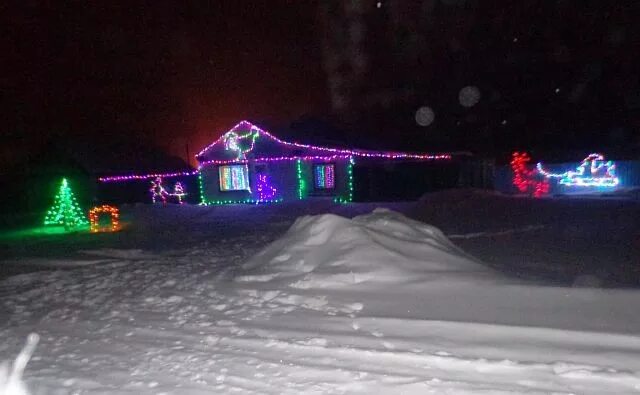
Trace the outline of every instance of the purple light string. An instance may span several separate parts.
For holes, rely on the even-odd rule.
[[[198,169],[193,171],[188,171],[169,173],[153,173],[140,175],[131,174],[133,175],[116,176],[100,177],[97,179],[101,182],[113,182],[135,180],[142,180],[152,178],[167,178],[181,176],[189,176],[198,174]]]
[[[451,154],[413,154],[398,152],[371,151],[373,152],[341,149],[322,147],[298,143],[296,142],[288,142],[280,139],[261,129],[245,120],[243,120],[232,128],[229,132],[235,132],[235,130],[245,125],[247,125],[252,131],[254,129],[281,144],[295,147],[330,152],[347,155],[351,155],[365,157],[380,157],[392,159],[399,159],[403,158],[412,159],[441,160],[439,159],[451,159]],[[225,133],[212,143],[199,152],[196,156],[197,159],[222,140],[223,140]]]
[[[327,161],[339,159],[348,159],[351,155],[333,155],[331,156],[295,156],[287,157],[289,156],[273,157],[261,157],[253,159],[253,161],[258,162],[272,162],[283,161],[308,160],[323,160]],[[212,160],[201,162],[199,168],[201,168],[207,165],[222,165],[234,163],[247,163],[250,161],[245,159],[246,160]]]

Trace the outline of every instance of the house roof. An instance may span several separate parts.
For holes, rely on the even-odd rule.
[[[341,158],[345,159],[355,157],[368,158],[423,160],[449,160],[455,155],[471,155],[466,152],[442,153],[435,154],[425,153],[411,153],[391,151],[378,151],[324,147],[282,140],[253,124],[247,121],[241,121],[196,155],[199,165],[198,171],[186,170],[163,173],[157,172],[146,174],[131,174],[100,177],[100,182],[116,182],[147,179],[159,177],[173,177],[194,175],[199,172],[200,167],[210,164],[239,163],[246,163],[249,159],[265,161],[272,161],[304,159],[328,159]]]
[[[454,153],[413,153],[389,151],[378,151],[350,149],[325,147],[286,141],[278,138],[270,133],[247,121],[243,120],[198,153],[196,157],[201,166],[213,162],[217,163],[243,161],[249,159],[286,159],[310,157],[350,156],[368,158],[401,159],[434,160],[450,160]]]

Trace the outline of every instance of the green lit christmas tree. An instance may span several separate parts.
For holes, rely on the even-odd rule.
[[[53,206],[48,211],[44,221],[44,225],[63,225],[65,229],[69,229],[80,226],[87,225],[88,222],[79,206],[71,189],[68,184],[67,180],[63,178],[60,188],[55,198]]]

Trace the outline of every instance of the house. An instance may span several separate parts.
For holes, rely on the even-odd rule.
[[[467,157],[469,154],[416,154],[397,152],[370,151],[322,147],[285,141],[246,121],[242,121],[196,155],[199,164],[198,173],[201,204],[220,204],[276,202],[314,197],[331,197],[337,202],[349,202],[353,200],[358,181],[362,180],[369,188],[374,190],[376,174],[386,174],[387,181],[402,180],[399,172],[393,170],[404,168],[404,173],[418,175],[417,180],[430,172],[424,169],[442,168],[461,163],[458,157]],[[451,187],[460,186],[460,165],[447,176]]]
[[[195,171],[189,170],[166,173],[157,172],[146,174],[137,173],[99,177],[101,200],[112,202],[139,202],[138,197],[151,194],[150,202],[156,198],[158,189],[173,199],[177,195],[171,192],[177,183],[187,188],[180,193],[190,202],[205,205],[249,203],[271,203],[312,198],[328,198],[340,203],[355,201],[387,201],[416,199],[426,192],[449,188],[470,187],[491,188],[493,180],[493,162],[479,159],[466,152],[436,154],[377,151],[324,147],[285,141],[246,121],[242,121],[197,154],[198,167]]]

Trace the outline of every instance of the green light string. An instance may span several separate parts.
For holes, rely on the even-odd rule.
[[[240,204],[260,204],[265,203],[269,204],[276,203],[281,203],[284,199],[263,200],[259,200],[251,198],[246,199],[236,200],[220,200],[206,201],[201,204],[206,205],[217,205]]]
[[[298,197],[299,199],[303,199],[305,195],[306,185],[305,181],[303,177],[302,167],[302,163],[301,159],[297,159],[296,162],[297,175],[298,187]]]
[[[66,178],[63,178],[58,192],[55,197],[53,205],[48,211],[44,220],[44,225],[63,225],[66,229],[79,226],[88,225],[88,222],[84,214],[79,206],[73,193],[67,182]]]
[[[347,196],[335,197],[334,202],[341,203],[349,203],[353,201],[353,190],[354,186],[353,181],[353,167],[355,163],[353,156],[349,157],[349,162],[347,166]]]
[[[204,196],[204,192],[202,176],[202,172],[200,170],[198,173],[199,195],[200,193],[200,204],[202,205],[206,205],[206,201]]]

